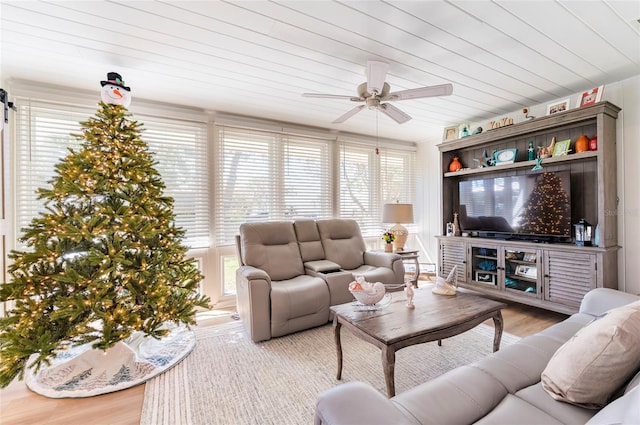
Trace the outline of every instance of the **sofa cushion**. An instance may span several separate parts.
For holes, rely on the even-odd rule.
[[[480,370],[469,366],[462,366],[445,373],[423,384],[396,395],[392,400],[406,416],[411,417],[421,424],[465,424],[472,423],[481,418],[493,409],[507,395],[507,391],[496,379]]]
[[[559,341],[553,338],[536,334],[523,338],[516,344],[510,345],[472,364],[471,366],[481,369],[499,381],[510,393],[514,394],[521,389],[539,382],[541,373],[554,353],[565,341]]]
[[[500,402],[500,404],[487,415],[474,424],[501,424],[536,425],[544,424],[547,425],[561,425],[562,423],[543,411],[521,399],[513,395],[509,394]]]
[[[574,423],[586,423],[596,412],[594,410],[571,404],[559,402],[553,399],[542,387],[541,383],[539,382],[517,392],[515,395],[519,398],[543,411],[557,420],[565,424]]]
[[[316,261],[325,259],[325,255],[320,238],[320,236],[315,220],[298,220],[294,222],[294,227],[297,238],[298,241],[303,262]]]
[[[640,301],[612,310],[604,317],[593,322],[576,333],[574,337],[557,350],[542,373],[542,383],[545,390],[555,399],[594,408],[605,405],[614,392],[630,379],[640,366]]]
[[[325,258],[338,264],[344,269],[349,270],[355,269],[364,264],[364,254],[366,247],[359,226],[355,220],[347,219],[328,219],[326,220],[318,220],[317,225],[325,254]]]
[[[611,425],[634,424],[640,424],[640,387],[636,387],[635,389],[610,403],[601,410],[586,423],[586,425]]]
[[[273,281],[285,280],[304,274],[304,269],[293,225],[291,222],[262,222],[260,223],[245,223],[240,226],[242,260],[243,264],[255,267],[264,270]]]

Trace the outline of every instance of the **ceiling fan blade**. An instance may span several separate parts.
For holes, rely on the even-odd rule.
[[[391,118],[399,124],[402,124],[412,119],[413,118],[396,107],[391,104],[385,103],[384,104],[380,104],[379,109],[385,114]]]
[[[452,94],[453,88],[452,84],[445,84],[411,89],[389,93],[383,100],[395,101],[440,96],[447,96]]]
[[[355,107],[332,122],[335,123],[342,123],[348,119],[352,116],[359,112],[366,107],[364,106],[366,105],[361,105]]]
[[[303,97],[314,98],[322,98],[337,99],[355,101],[363,101],[365,100],[358,97],[357,97],[346,95],[321,94],[317,93],[303,93],[302,95]]]
[[[368,61],[367,64],[366,76],[367,78],[367,92],[373,94],[374,92],[378,94],[382,93],[389,65],[387,63],[376,61]]]

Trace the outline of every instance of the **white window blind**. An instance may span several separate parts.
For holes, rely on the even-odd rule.
[[[383,229],[382,219],[382,204],[395,202],[408,203],[414,203],[416,186],[415,151],[397,150],[387,147],[379,149],[377,154],[375,147],[353,144],[346,142],[340,145],[340,216],[344,218],[352,218],[359,222],[363,236],[373,236],[380,235]],[[415,231],[415,226],[405,225],[411,232]]]
[[[138,114],[133,117],[144,124],[142,138],[148,144],[158,163],[156,167],[160,174],[166,186],[164,194],[174,199],[174,213],[176,217],[176,225],[186,230],[185,244],[192,248],[205,248],[210,246],[209,229],[209,187],[207,143],[207,127],[205,123],[182,121],[146,116]]]
[[[48,182],[54,177],[54,165],[66,156],[69,147],[76,149],[83,142],[71,137],[70,133],[81,134],[80,123],[96,113],[96,107],[71,105],[17,97],[16,104],[18,109],[16,115],[16,185],[15,192],[17,233],[21,234],[20,230],[28,225],[33,218],[43,211],[43,202],[36,199],[35,189],[49,186]],[[206,141],[206,124],[136,115],[132,118],[144,124],[142,137],[148,144],[158,162],[157,167],[166,186],[165,194],[175,198],[176,224],[186,230],[185,244],[192,247],[209,246],[208,217],[208,197]]]
[[[240,226],[244,222],[261,221],[291,220],[298,218],[327,218],[331,216],[330,149],[330,142],[326,140],[289,135],[266,131],[237,128],[230,126],[216,126],[218,176],[216,194],[216,240],[218,245],[232,244]]]
[[[367,236],[380,233],[380,204],[378,170],[378,162],[376,161],[375,148],[371,146],[351,145],[343,142],[340,147],[340,188],[339,213],[341,218],[350,218],[355,220],[360,224],[362,235]]]

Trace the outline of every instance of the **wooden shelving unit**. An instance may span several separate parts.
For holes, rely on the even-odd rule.
[[[568,243],[542,243],[510,240],[506,241],[468,237],[439,237],[439,273],[446,276],[454,265],[458,265],[457,275],[460,286],[495,296],[566,313],[572,313],[576,311],[584,294],[594,287],[617,288],[617,192],[616,169],[616,121],[620,108],[608,102],[601,102],[594,105],[539,118],[500,128],[438,145],[441,161],[441,197],[442,235],[445,231],[446,222],[452,221],[459,204],[458,182],[482,175],[488,177],[508,176],[531,173],[536,161],[527,160],[527,148],[531,140],[535,146],[548,146],[554,136],[557,141],[571,139],[570,154],[544,159],[542,165],[545,171],[569,171],[571,182],[571,223],[577,223],[582,217],[599,229],[600,247],[581,247]],[[496,250],[496,281],[494,285],[476,280],[477,271],[474,267],[474,247]],[[490,154],[495,150],[518,148],[518,155],[515,163],[481,168],[472,168],[485,152]],[[505,258],[508,251],[535,253],[535,262],[525,262],[537,272],[534,280],[532,270],[529,277],[508,275],[506,269],[513,267],[512,261],[522,261]],[[572,154],[575,141],[582,134],[598,137],[598,150]],[[448,172],[448,165],[455,154],[466,168],[456,172]],[[480,277],[490,279],[485,274]]]

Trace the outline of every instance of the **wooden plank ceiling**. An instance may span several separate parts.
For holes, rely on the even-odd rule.
[[[443,126],[490,118],[640,74],[640,1],[546,1],[452,1],[231,1],[4,1],[0,2],[1,48],[0,79],[25,79],[97,91],[108,70],[120,72],[135,97],[362,134],[376,135],[376,111],[366,109],[339,125],[330,122],[356,105],[348,100],[302,98],[304,92],[356,95],[356,87],[365,80],[364,70],[368,59],[389,63],[388,83],[393,91],[446,83],[453,83],[453,96],[401,101],[393,104],[414,118],[401,126],[380,113],[378,119],[378,136],[418,142],[440,138]]]

